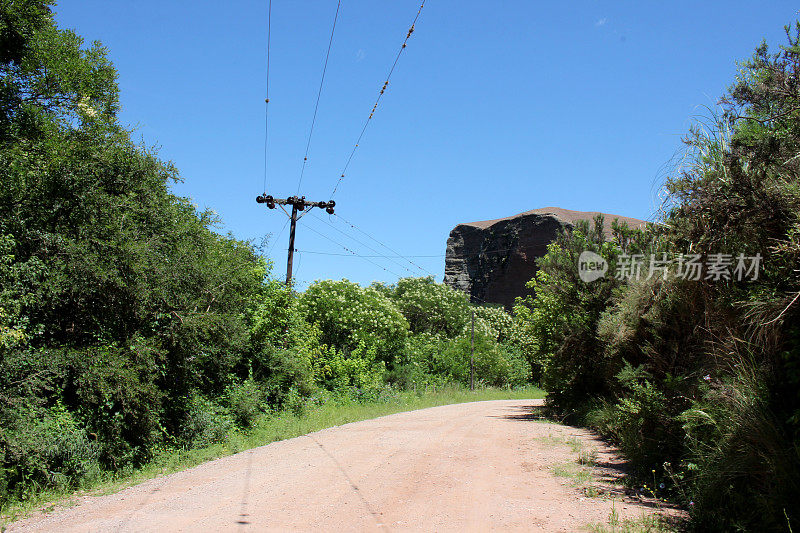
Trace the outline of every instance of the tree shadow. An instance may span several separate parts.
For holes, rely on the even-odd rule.
[[[498,418],[510,420],[528,421],[549,422],[558,423],[558,421],[552,419],[547,416],[547,412],[543,406],[535,405],[531,405],[527,406],[516,406],[507,408],[508,414],[500,415],[490,415],[494,418]]]

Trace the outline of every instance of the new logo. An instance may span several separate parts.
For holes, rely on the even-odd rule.
[[[589,283],[601,278],[604,276],[608,269],[608,262],[600,255],[590,251],[583,251],[579,257],[578,264],[579,276],[582,281]]]

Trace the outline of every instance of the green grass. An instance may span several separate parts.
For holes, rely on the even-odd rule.
[[[615,509],[612,509],[607,523],[603,524],[597,523],[588,525],[586,529],[594,533],[675,533],[680,530],[678,524],[670,522],[667,518],[656,514],[648,515],[643,515],[638,519],[621,519]]]
[[[501,399],[539,399],[545,396],[544,391],[535,387],[513,390],[488,388],[472,392],[461,388],[449,387],[436,392],[401,392],[388,401],[369,403],[343,402],[331,402],[308,409],[301,415],[286,411],[261,416],[250,430],[232,432],[223,442],[202,448],[188,449],[165,449],[157,453],[149,463],[138,469],[105,474],[78,492],[70,491],[50,491],[40,493],[23,502],[15,502],[2,509],[0,517],[0,526],[21,518],[35,510],[45,508],[50,511],[55,506],[46,504],[69,505],[71,496],[89,494],[98,495],[116,492],[124,488],[159,476],[184,470],[215,459],[274,442],[296,437],[327,428],[402,412],[450,404]]]
[[[593,498],[602,496],[605,491],[601,488],[590,484],[593,480],[592,467],[596,464],[598,452],[596,448],[586,448],[581,440],[576,437],[569,437],[557,436],[552,433],[535,439],[543,444],[553,446],[568,446],[576,456],[575,461],[568,461],[554,465],[550,469],[554,475],[571,479],[572,485],[581,489],[585,496]]]
[[[563,477],[570,478],[574,485],[584,485],[592,480],[592,474],[591,470],[572,461],[567,461],[567,462],[556,464],[551,467],[553,474],[559,477]]]

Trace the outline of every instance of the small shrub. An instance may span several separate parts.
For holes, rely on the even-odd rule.
[[[743,359],[738,362],[733,374],[707,385],[702,398],[682,415],[687,438],[688,458],[692,465],[689,487],[693,501],[693,517],[698,529],[725,529],[733,527],[743,530],[785,530],[788,521],[797,517],[797,503],[800,499],[800,451],[795,440],[786,434],[770,405],[769,381],[754,360]],[[731,509],[729,513],[722,515],[717,511],[722,508]]]
[[[325,351],[323,347],[302,345],[297,347],[287,348],[266,348],[259,354],[258,371],[253,373],[255,378],[264,384],[266,399],[271,406],[278,408],[286,404],[290,391],[302,398],[311,396],[316,393],[315,372],[312,362],[312,358],[317,362]]]
[[[317,371],[318,381],[329,390],[342,390],[352,387],[358,389],[377,389],[383,385],[386,368],[384,362],[377,359],[375,346],[367,346],[360,344],[356,349],[347,353],[330,348],[317,363]]]
[[[490,338],[476,334],[474,345],[474,372],[475,380],[493,386],[517,386],[528,382],[530,375],[530,370],[526,361],[516,354],[505,350]],[[429,365],[433,374],[445,376],[451,381],[463,384],[470,384],[470,361],[472,357],[472,341],[470,337],[463,336],[444,342],[441,346],[441,351],[433,355]]]
[[[0,498],[7,500],[12,497],[25,499],[28,495],[41,489],[50,488],[64,489],[78,486],[84,481],[99,474],[98,448],[85,429],[81,427],[69,411],[60,403],[52,407],[41,409],[22,409],[0,429],[0,448],[3,452],[3,483],[0,487]]]
[[[162,441],[165,431],[161,423],[162,403],[164,394],[155,381],[159,352],[145,345],[134,345],[130,349],[113,346],[102,346],[69,351],[69,364],[75,374],[75,396],[76,410],[88,430],[97,435],[101,461],[105,467],[118,468],[126,464],[138,464],[149,458],[155,445]]]
[[[228,434],[235,428],[235,421],[226,408],[198,394],[194,394],[188,403],[188,408],[181,432],[184,443],[189,447],[202,447],[223,441]]]
[[[266,403],[266,396],[263,387],[256,383],[251,377],[240,383],[229,386],[224,395],[224,399],[229,413],[238,427],[245,428],[251,427],[258,416],[265,411]]]

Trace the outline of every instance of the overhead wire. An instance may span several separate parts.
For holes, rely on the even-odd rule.
[[[302,252],[301,252],[296,249],[295,250],[298,254],[298,258],[297,267],[294,269],[293,274],[293,278],[296,279],[299,275],[300,269],[302,262]]]
[[[289,219],[286,219],[282,228],[278,234],[278,235],[273,241],[272,245],[271,245],[267,255],[270,256],[278,241],[282,235],[286,228],[289,222]]]
[[[531,247],[518,247],[516,248],[499,249],[483,251],[479,253],[485,254],[498,253],[517,250],[524,250]],[[446,254],[432,254],[428,255],[417,255],[397,256],[395,257],[414,258],[437,258],[446,257]],[[303,250],[304,253],[318,254],[323,255],[350,255],[348,254],[340,254],[323,252],[307,250]],[[363,256],[366,257],[389,258],[393,256],[381,255],[376,255],[372,256]]]
[[[423,8],[425,4],[425,0],[423,0],[418,10],[410,28],[398,52],[374,104],[349,155],[330,196],[333,198],[346,174],[348,168],[362,140],[366,130],[376,111],[379,103],[382,97],[387,89],[392,75],[397,65],[401,55],[407,46],[407,44],[415,29],[416,24]]]
[[[272,0],[268,0],[267,27],[266,67],[266,79],[265,102],[265,120],[264,143],[264,175],[263,190],[266,191],[267,187],[268,148],[268,125],[269,93],[270,59],[271,27],[271,22]]]
[[[323,252],[319,251],[303,250],[296,250],[299,252],[318,255],[341,256],[351,256],[351,254],[337,253]],[[429,258],[436,258],[445,257],[445,254],[438,254],[436,255],[412,255],[406,257]],[[380,258],[389,258],[389,256],[383,255],[362,255],[359,257]]]
[[[350,222],[337,214],[333,215],[336,216],[340,219],[346,224],[363,234],[388,250],[397,256],[406,259],[407,261],[418,269],[428,274],[428,275],[435,276],[435,275],[426,269],[418,265],[409,259],[390,247],[355,225],[354,223]]]
[[[311,141],[316,120],[323,87],[334,36],[337,21],[341,5],[341,0],[339,0],[337,5],[325,59],[317,96],[312,120],[307,142],[299,180],[298,179],[297,193],[299,194],[300,189],[308,159]]]
[[[393,73],[405,48],[415,29],[416,24],[426,1],[422,0],[419,8],[381,88],[370,113],[363,126],[342,170],[341,175],[334,187],[330,197],[335,195],[358,148],[383,96],[387,89]],[[316,99],[297,188],[299,194],[308,160],[309,153],[330,56],[336,27],[341,6],[341,0],[338,0],[325,57],[322,73]],[[271,39],[271,22],[272,0],[268,0],[267,13],[267,43],[265,108],[264,159],[264,189],[266,192],[268,173],[268,138],[270,55]],[[376,258],[388,259],[413,275],[413,272],[390,256],[383,254],[373,248],[322,219],[315,217],[332,227],[336,231],[376,253]],[[397,257],[406,261],[414,267],[433,276],[433,274],[397,252],[353,224],[342,219],[346,223],[388,250]],[[350,255],[364,259],[384,270],[399,277],[397,273],[369,259],[370,256],[365,256],[355,252],[346,246],[330,238],[313,228],[309,227],[314,232],[346,250]],[[287,220],[270,248],[268,255],[272,252],[288,224]]]
[[[337,232],[354,241],[360,245],[377,254],[379,254],[375,257],[381,257],[387,259],[391,261],[401,268],[405,270],[409,273],[413,275],[415,273],[409,269],[404,265],[393,258],[384,254],[380,256],[380,251],[376,250],[369,245],[344,232],[329,222],[325,221],[324,218],[314,215],[312,217],[326,224]]]
[[[362,258],[381,269],[399,278],[403,276],[373,261],[369,258],[362,255],[358,254],[346,246],[318,231],[312,227],[306,224],[307,229],[308,229],[327,240],[339,246],[354,256]]]

